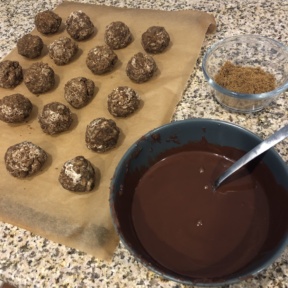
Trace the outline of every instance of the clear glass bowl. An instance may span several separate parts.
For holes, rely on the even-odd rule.
[[[202,66],[204,75],[209,84],[212,88],[215,98],[222,106],[231,111],[244,113],[257,112],[267,106],[279,96],[283,92],[288,89],[288,48],[284,45],[272,39],[258,35],[240,35],[227,38],[213,45],[207,52],[204,57]],[[276,79],[276,88],[268,92],[257,94],[244,94],[231,91],[217,84],[214,80],[215,76],[227,60],[236,65],[256,67],[260,67],[265,71],[274,75]]]

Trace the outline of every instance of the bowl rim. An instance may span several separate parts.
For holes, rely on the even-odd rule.
[[[225,285],[229,285],[241,282],[255,276],[275,262],[281,255],[288,245],[288,235],[282,240],[273,256],[259,264],[253,269],[249,273],[247,272],[241,276],[233,276],[225,280],[220,280],[216,282],[203,282],[199,279],[192,280],[183,279],[180,274],[178,278],[170,274],[165,273],[156,267],[153,266],[150,262],[138,255],[134,250],[133,246],[125,238],[120,229],[119,223],[114,206],[114,201],[115,187],[114,183],[117,175],[117,171],[122,170],[122,167],[126,167],[127,160],[133,151],[138,149],[138,143],[144,139],[148,139],[150,135],[157,133],[163,129],[170,126],[181,125],[181,123],[192,123],[201,122],[201,124],[210,123],[215,123],[216,126],[224,125],[233,127],[248,134],[251,137],[258,141],[263,141],[263,139],[251,131],[241,126],[231,122],[223,120],[206,118],[191,118],[187,119],[175,121],[161,125],[147,132],[130,146],[123,155],[115,169],[110,183],[109,200],[110,213],[115,231],[116,231],[123,245],[140,264],[164,278],[185,285],[192,285],[204,287],[217,287]],[[282,162],[282,166],[286,165],[283,159],[273,146],[270,150],[277,159]],[[288,166],[286,168],[288,174]]]
[[[262,100],[272,98],[288,89],[288,81],[275,89],[264,93],[252,94],[244,93],[240,93],[229,90],[221,86],[214,81],[207,71],[205,67],[208,59],[211,54],[215,49],[224,44],[236,40],[234,39],[249,38],[257,39],[264,42],[271,42],[275,45],[282,49],[288,54],[288,47],[282,43],[274,39],[264,36],[257,34],[240,34],[225,38],[215,43],[208,49],[203,58],[202,65],[203,74],[207,81],[214,89],[223,94],[234,98],[246,100]]]

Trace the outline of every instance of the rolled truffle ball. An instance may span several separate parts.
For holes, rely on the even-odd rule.
[[[44,93],[50,90],[54,87],[55,83],[55,76],[54,71],[48,64],[40,62],[35,62],[37,63],[34,63],[28,68],[24,74],[24,82],[29,91],[35,94],[39,94]]]
[[[46,134],[53,135],[62,132],[67,131],[71,125],[73,121],[72,114],[69,108],[63,104],[58,102],[52,102],[45,105],[44,106],[41,113],[38,117],[39,122],[42,129]]]
[[[18,54],[19,54],[30,59],[32,59],[36,58],[40,56],[44,45],[42,40],[39,36],[35,35],[27,34],[18,40],[17,44],[17,48]]]
[[[33,106],[30,100],[21,94],[11,94],[13,95],[6,96],[1,99],[0,100],[0,120],[1,120],[7,123],[19,123],[23,122],[26,118],[28,118],[31,113]]]
[[[118,117],[126,117],[130,115],[136,111],[139,107],[140,103],[140,97],[136,92],[136,91],[129,87],[125,86],[120,86],[113,90],[108,96],[108,110],[113,116]]]
[[[163,52],[168,46],[170,42],[170,37],[164,27],[158,26],[153,26],[149,28],[148,27],[147,31],[142,34],[142,39],[141,43],[145,51],[149,53],[153,53],[154,54]]]
[[[96,152],[105,152],[115,147],[118,141],[120,130],[112,119],[97,118],[90,122],[86,129],[85,139],[88,149],[92,150]]]
[[[89,16],[82,11],[73,11],[68,17],[66,21],[66,29],[69,35],[75,40],[79,41],[87,39],[93,34],[94,30],[94,26],[89,17]]]
[[[67,37],[62,37],[54,41],[49,45],[48,46],[48,53],[50,57],[54,62],[57,65],[63,65],[67,64],[71,60],[73,56],[75,56],[78,50],[78,46],[71,38]]]
[[[36,15],[34,21],[36,28],[40,33],[45,34],[53,34],[57,32],[58,32],[59,29],[62,22],[62,18],[58,15],[52,11],[48,10],[42,12],[40,12]]]
[[[26,141],[19,143],[9,147],[6,152],[4,158],[7,171],[13,176],[19,178],[24,178],[33,175],[39,171],[40,171],[47,159],[47,154],[43,149],[29,141]]]
[[[22,68],[18,61],[5,60],[5,61],[0,62],[0,87],[5,88],[13,88],[20,84],[23,78],[23,75]]]
[[[81,192],[90,191],[94,188],[95,182],[95,172],[93,167],[90,162],[82,156],[78,156],[74,158],[65,162],[61,169],[58,179],[63,188],[70,191]]]
[[[126,73],[129,78],[133,81],[137,83],[142,83],[147,81],[152,78],[157,69],[157,67],[156,63],[153,58],[149,55],[140,52],[136,54],[135,54],[129,61],[126,67]]]
[[[132,35],[128,26],[124,23],[120,21],[116,21],[109,24],[105,29],[104,40],[107,45],[112,49],[119,49],[127,47],[132,41]]]
[[[91,49],[88,53],[88,55],[86,61],[87,66],[94,74],[99,75],[109,72],[114,68],[118,60],[118,57],[110,47],[106,45],[102,46],[97,46]]]
[[[64,97],[68,103],[72,106],[77,109],[81,108],[85,106],[89,103],[93,96],[94,95],[95,85],[93,81],[84,77],[77,77],[70,80],[65,84],[64,91]]]

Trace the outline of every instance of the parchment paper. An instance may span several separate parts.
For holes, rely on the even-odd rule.
[[[109,185],[115,169],[120,159],[130,145],[148,131],[169,121],[181,96],[187,80],[193,69],[201,48],[206,32],[214,32],[216,24],[213,16],[199,11],[184,11],[174,12],[118,8],[69,2],[65,2],[54,10],[64,21],[58,34],[51,36],[41,35],[35,30],[31,33],[41,36],[46,45],[62,36],[67,36],[64,23],[70,13],[77,10],[82,10],[90,17],[95,26],[95,34],[88,40],[78,43],[80,50],[72,62],[64,66],[56,66],[47,54],[47,46],[39,59],[30,60],[26,59],[13,50],[5,59],[18,60],[24,71],[34,62],[41,61],[50,65],[56,73],[57,84],[53,91],[37,96],[29,92],[24,83],[13,89],[0,89],[1,97],[17,93],[21,93],[30,99],[34,106],[32,115],[26,123],[15,125],[0,123],[1,138],[0,153],[0,220],[26,229],[51,240],[91,254],[101,259],[109,260],[117,245],[119,240],[113,227],[109,207]],[[126,76],[125,70],[128,60],[136,53],[140,51],[144,52],[140,42],[142,33],[153,25],[164,26],[170,35],[172,43],[164,53],[153,56],[159,69],[157,75],[147,83],[135,84]],[[133,41],[127,48],[115,51],[119,58],[119,63],[114,71],[105,75],[96,76],[87,68],[85,62],[88,51],[95,46],[104,44],[104,32],[106,25],[117,20],[125,22],[129,27],[134,37]],[[40,146],[49,154],[49,158],[42,171],[35,176],[24,179],[18,179],[11,176],[6,170],[4,162],[4,155],[8,147],[25,140],[30,141]],[[85,193],[75,193],[65,190],[58,182],[58,176],[63,163],[80,154],[92,162],[100,179],[93,191]],[[85,144],[85,132],[87,124],[97,117],[113,118],[121,130],[120,140],[116,148],[104,154],[99,154],[88,150]],[[52,101],[59,101],[69,106],[74,115],[74,122],[70,130],[56,136],[50,136],[43,133],[37,119],[37,115],[44,105]],[[124,85],[130,86],[140,94],[142,101],[141,109],[129,118],[120,119],[112,117],[107,110],[107,96],[115,87]],[[98,88],[90,105],[78,110],[73,108],[65,101],[63,94],[65,82],[76,76],[82,76],[92,79]]]

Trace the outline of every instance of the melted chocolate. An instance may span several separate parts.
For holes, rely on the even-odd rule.
[[[287,204],[287,193],[274,182],[271,172],[262,162],[257,161],[243,168],[213,194],[212,187],[212,181],[244,153],[236,149],[208,144],[198,143],[191,151],[191,145],[180,151],[171,150],[162,155],[163,159],[153,165],[138,179],[132,174],[124,184],[125,190],[129,192],[132,222],[138,238],[148,255],[159,264],[169,270],[184,276],[209,279],[224,277],[241,269],[249,264],[253,259],[258,257],[280,240],[287,227],[287,215],[278,214],[277,209],[284,211],[282,206]],[[275,201],[272,194],[277,189],[279,199]],[[283,225],[278,223],[282,220],[286,221]]]

